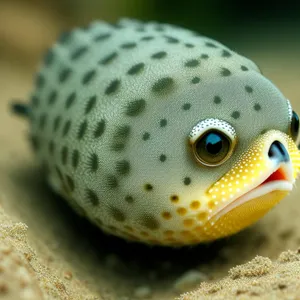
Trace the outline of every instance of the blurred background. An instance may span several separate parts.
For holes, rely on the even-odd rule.
[[[261,47],[292,48],[300,42],[300,1],[273,1],[263,0],[259,1],[221,0],[171,0],[51,0],[0,0],[0,59],[8,60],[12,63],[25,64],[29,66],[34,66],[40,58],[41,54],[55,39],[60,32],[78,25],[85,25],[95,19],[102,19],[113,23],[123,16],[145,20],[156,20],[179,25],[193,29],[212,37],[234,48]]]

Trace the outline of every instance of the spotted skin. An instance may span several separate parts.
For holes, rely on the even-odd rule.
[[[79,213],[83,214],[105,231],[124,238],[151,244],[174,245],[187,245],[201,242],[224,236],[226,232],[218,235],[206,233],[204,227],[215,206],[214,201],[208,201],[206,194],[209,188],[228,172],[240,157],[263,131],[276,130],[287,134],[290,122],[287,101],[278,89],[260,73],[259,68],[251,61],[237,54],[218,42],[185,29],[166,24],[144,23],[125,19],[114,26],[104,22],[94,22],[87,28],[79,28],[62,35],[46,54],[36,80],[36,85],[31,97],[31,140],[38,159],[48,163],[48,180],[53,189],[64,196]],[[217,168],[206,168],[197,164],[188,147],[188,136],[194,125],[201,120],[212,117],[221,119],[234,126],[238,137],[238,145],[230,159]]]

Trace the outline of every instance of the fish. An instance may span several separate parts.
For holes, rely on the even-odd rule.
[[[42,166],[49,184],[55,192],[65,198],[71,207],[105,232],[127,240],[146,244],[176,247],[209,242],[234,234],[256,222],[291,192],[300,170],[300,153],[297,147],[299,128],[299,119],[290,102],[272,82],[263,75],[255,63],[214,40],[193,31],[173,25],[151,21],[145,22],[129,19],[120,19],[115,25],[102,21],[93,21],[88,26],[75,28],[62,34],[44,56],[37,71],[34,85],[27,104],[14,104],[15,111],[28,118],[30,141],[36,158]]]

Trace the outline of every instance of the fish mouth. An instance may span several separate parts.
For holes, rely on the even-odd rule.
[[[234,199],[227,205],[218,211],[215,212],[211,217],[211,219],[217,220],[224,215],[233,209],[251,200],[263,197],[263,196],[276,191],[284,191],[288,193],[292,191],[295,180],[292,175],[292,167],[291,163],[286,164],[282,164],[278,167],[274,167],[276,169],[263,175],[261,183],[257,184],[252,187],[241,196]],[[261,179],[259,177],[259,182]]]
[[[206,240],[212,240],[233,234],[256,222],[285,197],[289,194],[292,189],[300,170],[300,153],[294,141],[285,133],[276,130],[272,130],[260,136],[238,160],[229,171],[218,180],[207,190],[206,195],[207,202],[209,209],[208,217],[204,225],[204,234]]]

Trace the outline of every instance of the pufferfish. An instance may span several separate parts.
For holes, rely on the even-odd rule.
[[[296,144],[299,128],[299,120],[290,103],[272,82],[262,75],[257,65],[218,42],[189,30],[168,24],[123,19],[114,25],[97,21],[84,28],[78,28],[62,35],[46,54],[36,77],[36,83],[28,106],[24,106],[23,113],[27,113],[30,124],[30,137],[37,158],[46,170],[47,180],[52,188],[66,199],[72,207],[106,232],[126,239],[145,243],[172,246],[190,245],[213,240],[231,235],[256,222],[290,192],[300,170],[300,153]],[[15,105],[16,109],[22,112],[22,106]]]

